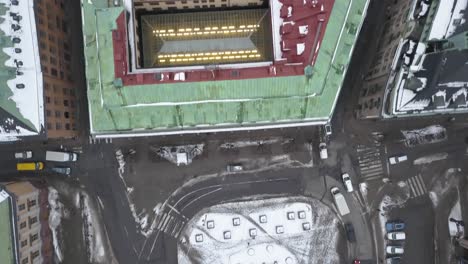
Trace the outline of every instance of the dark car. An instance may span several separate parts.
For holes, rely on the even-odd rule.
[[[68,167],[55,167],[51,168],[52,171],[57,173],[67,175],[67,176],[70,175],[71,171],[72,170]]]
[[[354,228],[352,224],[350,223],[346,223],[345,225],[345,229],[347,237],[347,239],[351,242],[356,242],[356,238]]]
[[[386,223],[386,231],[388,232],[404,230],[405,226],[405,223],[403,221],[397,220],[395,221],[391,221]]]
[[[386,261],[387,264],[400,264],[401,262],[401,257],[390,257],[392,258],[387,258]]]

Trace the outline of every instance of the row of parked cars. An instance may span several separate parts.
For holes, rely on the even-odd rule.
[[[405,226],[405,222],[398,220],[392,221],[387,222],[385,226],[387,234],[386,233],[386,238],[388,241],[386,248],[386,252],[388,257],[386,262],[389,264],[399,264],[401,261],[401,257],[397,255],[402,255],[404,252],[403,244],[402,243],[406,238],[406,233],[404,232]]]
[[[24,160],[24,162],[18,162],[16,167],[18,171],[40,171],[44,169],[44,162],[28,162],[27,160],[33,158],[33,151],[23,151],[15,153],[15,158],[19,160]],[[46,151],[46,160],[56,162],[75,162],[78,158],[78,154],[70,152],[50,151]],[[59,166],[51,167],[51,170],[57,173],[68,175],[71,173],[71,168]]]

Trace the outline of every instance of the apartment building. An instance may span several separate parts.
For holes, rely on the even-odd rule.
[[[394,60],[397,49],[400,44],[401,39],[407,37],[409,32],[408,27],[408,16],[414,4],[413,0],[396,0],[387,2],[386,17],[379,39],[378,46],[371,64],[364,78],[362,89],[361,87],[359,102],[356,111],[358,118],[379,118],[383,105],[383,99],[386,86],[391,71],[391,67]]]
[[[259,6],[263,5],[264,1],[262,0],[180,0],[176,1],[156,0],[135,0],[134,3],[135,10],[155,11],[166,10],[196,9],[205,8],[213,8],[236,7],[255,6]]]
[[[45,121],[48,138],[70,138],[78,135],[78,131],[77,110],[78,112],[76,90],[79,88],[74,81],[71,69],[71,39],[69,29],[65,16],[66,0],[34,0],[34,4],[40,59],[43,77]]]
[[[10,226],[10,236],[13,247],[17,249],[0,258],[0,263],[7,263],[3,257],[16,259],[15,263],[25,264],[34,263],[52,263],[53,254],[52,239],[50,231],[48,227],[48,213],[47,190],[38,188],[28,182],[13,182],[4,184],[3,198],[1,202],[9,202],[9,217],[4,219],[11,219],[9,224],[2,222],[4,228]]]

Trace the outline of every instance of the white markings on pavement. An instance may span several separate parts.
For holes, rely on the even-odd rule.
[[[421,175],[419,173],[419,175],[411,177],[405,181],[406,183],[410,188],[410,192],[411,198],[415,198],[423,195],[427,193],[427,189]]]
[[[381,156],[380,149],[378,144],[374,145],[376,146],[370,147],[362,145],[358,145],[356,150],[358,155],[359,166],[361,177],[365,180],[369,181],[370,180],[374,180],[379,179],[383,177],[383,168],[381,160]]]
[[[102,144],[100,143],[111,144],[112,142],[112,138],[94,138],[93,136],[89,136],[89,144]]]

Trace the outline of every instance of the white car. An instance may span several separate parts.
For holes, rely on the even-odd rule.
[[[323,143],[323,142],[319,144],[319,149],[320,153],[319,151],[320,157],[322,159],[327,159],[328,157],[328,153],[326,143]]]
[[[348,191],[346,192],[352,192],[354,191],[353,187],[352,182],[348,173],[343,173],[342,176],[342,180],[346,190]]]
[[[15,158],[18,159],[27,159],[32,158],[32,153],[33,155],[32,151],[24,151],[20,152],[16,152],[15,154]]]
[[[406,236],[404,232],[390,232],[388,233],[387,234],[387,239],[392,240],[405,240]]]
[[[387,246],[386,249],[386,253],[389,254],[394,254],[392,255],[399,254],[403,254],[404,252],[404,251],[403,247],[399,246]]]
[[[326,136],[330,136],[332,133],[332,128],[330,123],[326,123],[324,127]]]
[[[389,163],[393,165],[399,163],[403,162],[408,160],[407,155],[396,155],[398,156],[393,156],[389,158]]]

